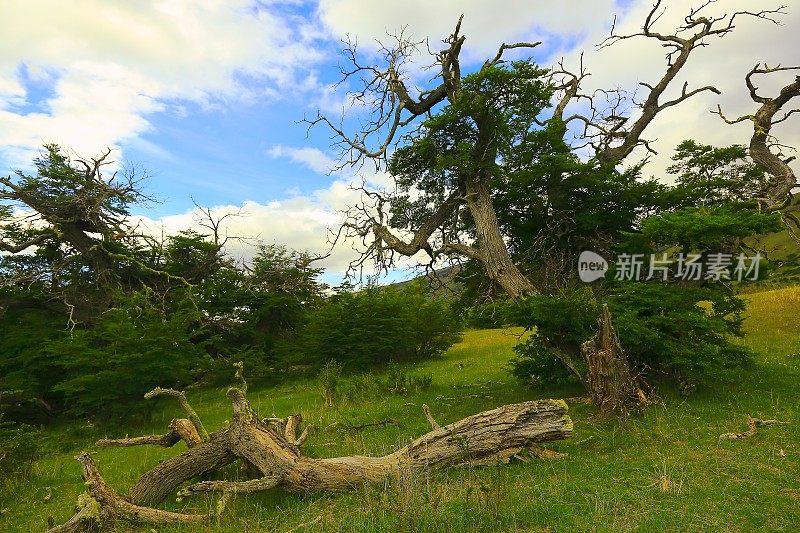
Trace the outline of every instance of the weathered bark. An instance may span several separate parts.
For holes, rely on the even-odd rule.
[[[189,448],[193,447],[202,442],[202,441],[194,425],[187,419],[173,419],[169,425],[170,431],[163,435],[155,435],[115,439],[101,439],[96,442],[97,447],[127,447],[143,445],[156,445],[164,447],[171,447],[183,440]]]
[[[485,178],[477,178],[473,180],[466,180],[466,202],[475,223],[476,240],[479,247],[471,256],[483,264],[487,276],[494,281],[511,297],[516,299],[537,292],[533,284],[518,268],[513,261],[504,240],[492,201],[490,190]]]
[[[181,454],[163,462],[142,476],[126,497],[120,496],[105,485],[88,454],[78,456],[84,468],[84,477],[91,482],[77,514],[68,522],[52,531],[81,531],[98,521],[106,525],[116,519],[152,523],[201,522],[207,520],[207,515],[185,515],[161,511],[143,506],[157,504],[171,495],[183,484],[202,474],[215,471],[236,460],[254,466],[261,477],[247,481],[204,481],[184,487],[178,495],[188,496],[204,492],[221,492],[224,496],[261,491],[278,487],[291,491],[349,490],[361,486],[366,482],[380,482],[402,472],[465,465],[505,463],[524,448],[538,443],[567,438],[572,433],[572,422],[566,414],[568,408],[564,400],[541,400],[508,405],[474,415],[440,428],[427,408],[425,414],[434,429],[391,454],[381,457],[354,456],[322,459],[303,457],[299,443],[305,436],[296,437],[301,418],[296,414],[284,419],[261,419],[251,408],[242,389],[232,388],[227,392],[233,406],[233,417],[229,424]],[[152,441],[164,438],[144,437]],[[119,439],[127,445],[131,439]]]
[[[598,321],[599,331],[595,337],[582,345],[582,353],[588,365],[586,380],[593,404],[604,414],[616,414],[626,416],[629,412],[639,410],[647,401],[646,395],[637,385],[631,371],[625,354],[620,344],[618,336],[612,324],[608,307],[604,304]]]
[[[89,530],[97,528],[101,530],[108,527],[119,519],[134,522],[141,522],[153,524],[200,523],[207,521],[208,516],[176,513],[135,505],[118,494],[105,483],[91,457],[88,453],[84,452],[75,457],[82,465],[82,475],[87,487],[86,492],[80,495],[78,499],[77,512],[71,519],[64,524],[48,530],[48,533],[69,533]]]
[[[253,463],[265,475],[260,479],[242,482],[208,481],[189,486],[181,491],[182,496],[209,491],[247,493],[279,487],[292,491],[346,490],[361,486],[365,482],[379,482],[402,471],[444,467],[503,459],[505,452],[517,453],[522,448],[537,443],[567,438],[572,432],[572,422],[566,414],[567,406],[562,400],[542,400],[509,405],[474,415],[430,432],[391,454],[381,457],[354,456],[322,459],[305,458],[278,434],[253,415],[243,395],[234,389],[230,393],[236,415],[231,425],[230,445],[234,454]]]
[[[157,387],[144,395],[144,399],[150,399],[161,396],[167,396],[177,399],[181,407],[186,413],[188,418],[196,430],[200,440],[208,440],[209,436],[203,425],[201,420],[195,411],[187,401],[185,392],[172,389],[165,389]]]
[[[130,501],[137,504],[146,505],[158,503],[174,492],[180,485],[188,480],[200,475],[215,471],[235,461],[236,457],[230,449],[229,442],[230,426],[211,434],[210,439],[186,451],[179,455],[165,461],[141,476],[128,495]]]
[[[779,149],[774,153],[772,148],[779,145],[774,140],[771,133],[774,125],[786,121],[792,114],[800,112],[800,109],[787,110],[781,118],[776,118],[777,114],[795,98],[800,98],[800,76],[796,77],[794,82],[784,86],[776,97],[766,97],[758,94],[758,89],[753,82],[753,76],[791,70],[800,70],[800,67],[769,67],[765,64],[763,68],[758,64],[746,75],[745,80],[752,100],[762,105],[755,114],[742,116],[733,120],[727,119],[719,106],[717,112],[728,124],[735,124],[747,120],[753,122],[753,133],[749,146],[749,152],[754,161],[760,164],[771,176],[759,194],[757,199],[765,211],[772,212],[783,209],[790,205],[792,197],[791,192],[797,185],[797,179],[793,170],[789,165],[795,157],[783,159]]]

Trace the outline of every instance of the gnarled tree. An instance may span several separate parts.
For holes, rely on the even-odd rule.
[[[785,110],[792,100],[800,97],[800,76],[795,76],[795,81],[784,86],[775,97],[768,97],[759,94],[753,80],[754,75],[763,75],[787,71],[800,70],[800,66],[792,67],[770,66],[758,64],[744,77],[752,100],[761,106],[754,114],[746,115],[733,119],[727,119],[720,106],[716,112],[728,123],[733,124],[749,120],[753,123],[753,133],[749,145],[749,152],[752,159],[763,167],[771,176],[756,198],[763,210],[769,212],[780,211],[790,204],[793,189],[798,186],[796,176],[790,164],[796,157],[785,157],[781,151],[782,145],[770,134],[774,125],[787,121],[792,114],[800,112],[800,108]],[[785,214],[800,229],[800,222],[792,214]],[[777,115],[783,110],[783,116],[777,119]]]
[[[364,254],[351,266],[358,269],[372,259],[380,270],[390,267],[398,256],[412,256],[425,251],[432,267],[442,260],[471,260],[481,265],[487,277],[513,299],[545,288],[526,258],[548,247],[548,239],[561,236],[572,221],[568,214],[574,198],[566,194],[558,180],[579,174],[626,176],[614,170],[640,147],[653,151],[644,133],[658,115],[703,92],[720,93],[714,86],[690,88],[687,82],[675,98],[664,99],[695,50],[709,45],[709,40],[731,34],[740,18],[749,17],[777,23],[776,17],[784,13],[784,8],[756,11],[742,11],[720,16],[707,15],[712,0],[692,10],[672,33],[656,29],[664,10],[662,0],[656,1],[639,32],[620,36],[615,30],[599,47],[609,47],[620,41],[637,38],[658,41],[667,51],[667,67],[661,78],[651,83],[641,82],[648,92],[643,101],[634,100],[621,90],[602,90],[586,95],[580,86],[589,74],[583,66],[574,74],[562,65],[547,71],[528,61],[505,61],[504,56],[511,49],[531,49],[540,43],[505,44],[476,70],[464,75],[459,57],[466,38],[460,34],[461,19],[434,58],[435,84],[414,91],[404,70],[420,44],[396,35],[394,45],[381,48],[385,65],[363,65],[354,44],[348,43],[346,53],[354,68],[343,71],[344,81],[359,77],[363,84],[353,98],[368,108],[372,115],[363,130],[351,135],[319,113],[310,123],[328,125],[342,154],[342,165],[357,165],[371,159],[379,167],[386,165],[396,184],[395,192],[362,189],[362,202],[352,207],[339,235],[362,240]],[[545,214],[539,228],[525,228],[542,236],[528,241],[518,249],[512,221],[521,213],[498,213],[496,203],[505,195],[504,210],[518,208],[522,213],[539,204]],[[609,195],[627,197],[634,184],[620,179]],[[532,187],[530,174],[555,175],[546,187]],[[609,241],[615,231],[630,229],[623,225],[596,234],[595,242]],[[592,159],[582,164],[575,151],[589,147]],[[581,140],[577,146],[570,145],[565,137],[576,133]],[[569,112],[580,103],[588,105],[589,113]],[[507,191],[516,189],[518,196],[509,201]],[[771,172],[786,172],[775,165],[766,167]]]
[[[346,80],[360,75],[363,85],[354,99],[371,105],[371,122],[353,136],[319,114],[310,124],[327,124],[342,151],[342,164],[356,165],[368,160],[386,166],[396,186],[394,191],[377,191],[361,186],[363,202],[351,208],[340,234],[362,241],[364,254],[352,265],[359,268],[372,259],[380,270],[392,266],[397,255],[410,257],[424,251],[429,257],[431,270],[442,260],[470,261],[481,266],[486,278],[512,299],[566,285],[565,276],[575,280],[575,260],[582,249],[608,251],[623,232],[633,232],[642,214],[657,205],[654,198],[658,185],[637,180],[640,165],[623,172],[620,168],[639,147],[654,153],[645,133],[659,115],[703,92],[721,93],[714,85],[692,88],[685,82],[677,96],[666,97],[696,50],[709,45],[710,40],[728,35],[745,16],[776,24],[784,8],[710,16],[711,0],[691,10],[678,27],[668,33],[657,28],[665,10],[662,0],[655,1],[639,32],[618,34],[615,23],[601,49],[632,38],[656,41],[666,49],[666,68],[658,80],[640,83],[648,92],[641,102],[620,89],[583,92],[582,84],[589,74],[582,64],[576,74],[561,64],[553,70],[541,69],[531,61],[505,61],[507,50],[534,48],[538,43],[503,44],[495,55],[469,74],[462,71],[460,56],[465,40],[458,24],[434,58],[433,70],[437,73],[433,85],[413,92],[402,69],[418,46],[399,34],[393,47],[383,47],[385,66],[364,66],[354,45],[348,43],[346,52],[354,68],[343,73]],[[776,177],[765,194],[784,201],[795,183],[785,164],[761,146],[773,116],[793,91],[789,88],[777,99],[762,99],[765,109],[756,121],[759,139],[750,144],[752,157]],[[616,375],[629,377],[625,390],[636,389],[629,370]],[[591,156],[587,162],[576,154],[586,148]],[[602,406],[616,398],[597,400]],[[589,379],[602,373],[589,371]]]

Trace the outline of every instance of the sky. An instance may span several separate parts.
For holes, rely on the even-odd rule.
[[[363,179],[375,186],[388,186],[391,178],[370,168],[334,170],[336,155],[325,127],[309,128],[301,121],[319,111],[335,119],[346,113],[345,127],[355,131],[361,111],[348,105],[348,85],[339,85],[343,38],[356,40],[365,59],[376,59],[377,42],[402,29],[414,39],[427,39],[434,50],[452,30],[460,13],[465,16],[461,31],[467,37],[461,60],[466,71],[476,68],[505,42],[543,41],[527,55],[545,67],[564,59],[566,65],[576,69],[581,52],[589,73],[585,87],[636,90],[638,82],[658,80],[666,65],[660,46],[645,40],[630,40],[602,50],[596,46],[607,36],[615,15],[617,32],[637,31],[651,5],[651,0],[509,0],[502,3],[472,0],[408,0],[388,3],[363,0],[71,0],[1,0],[0,5],[0,175],[28,169],[44,143],[58,143],[77,156],[92,157],[110,146],[117,167],[134,167],[147,178],[145,190],[158,201],[134,208],[134,215],[144,225],[171,233],[198,225],[196,204],[210,207],[215,214],[239,213],[227,219],[226,233],[250,239],[232,242],[232,253],[247,256],[256,240],[327,254],[329,234],[342,219],[342,211],[359,198],[349,185]],[[758,62],[785,65],[800,59],[800,0],[781,0],[788,8],[781,25],[742,17],[733,33],[696,51],[670,94],[678,94],[685,78],[692,88],[714,83],[723,94],[704,93],[660,116],[647,133],[658,153],[644,172],[662,178],[672,149],[686,137],[716,145],[747,144],[751,130],[746,123],[730,127],[710,113],[719,103],[731,117],[755,111],[744,84],[744,74]],[[719,0],[708,8],[710,14],[778,7],[780,0]],[[330,281],[338,280],[354,253],[346,243],[321,262]],[[669,32],[698,0],[671,0],[658,28]],[[775,130],[783,144],[800,146],[800,119],[797,115]],[[761,81],[765,95],[793,80],[794,72]],[[424,81],[424,71],[412,67],[409,79]]]

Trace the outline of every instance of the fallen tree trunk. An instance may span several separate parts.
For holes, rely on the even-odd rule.
[[[564,400],[540,400],[508,405],[473,415],[448,425],[438,426],[427,408],[425,414],[434,429],[393,453],[381,457],[353,456],[321,459],[302,456],[300,447],[306,436],[294,437],[301,419],[296,415],[282,419],[261,419],[250,406],[245,394],[246,387],[228,389],[228,396],[232,403],[233,415],[230,423],[180,454],[163,462],[142,476],[125,498],[107,488],[89,455],[84,453],[78,457],[84,468],[84,476],[94,481],[82,498],[78,513],[67,523],[50,531],[77,531],[100,524],[105,525],[118,519],[154,523],[207,521],[211,516],[168,513],[147,507],[163,501],[185,483],[202,474],[216,471],[237,460],[255,467],[261,477],[244,481],[203,481],[185,486],[178,494],[183,497],[205,492],[219,492],[225,500],[231,494],[249,493],[277,488],[292,491],[337,491],[353,489],[367,482],[381,482],[402,472],[470,465],[506,462],[524,448],[538,443],[568,438],[572,431],[572,421],[566,414],[568,408]]]

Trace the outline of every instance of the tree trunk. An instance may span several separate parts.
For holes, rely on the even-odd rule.
[[[582,345],[582,353],[588,365],[586,380],[592,401],[602,414],[615,414],[626,416],[629,412],[639,410],[647,401],[645,394],[637,385],[631,371],[625,354],[620,344],[618,336],[612,324],[610,313],[605,303],[598,321],[599,330],[596,336]]]
[[[482,178],[466,181],[466,201],[474,221],[477,240],[479,245],[478,258],[484,266],[487,276],[494,281],[513,299],[537,292],[534,286],[513,262],[505,242],[496,216],[488,186]]]

